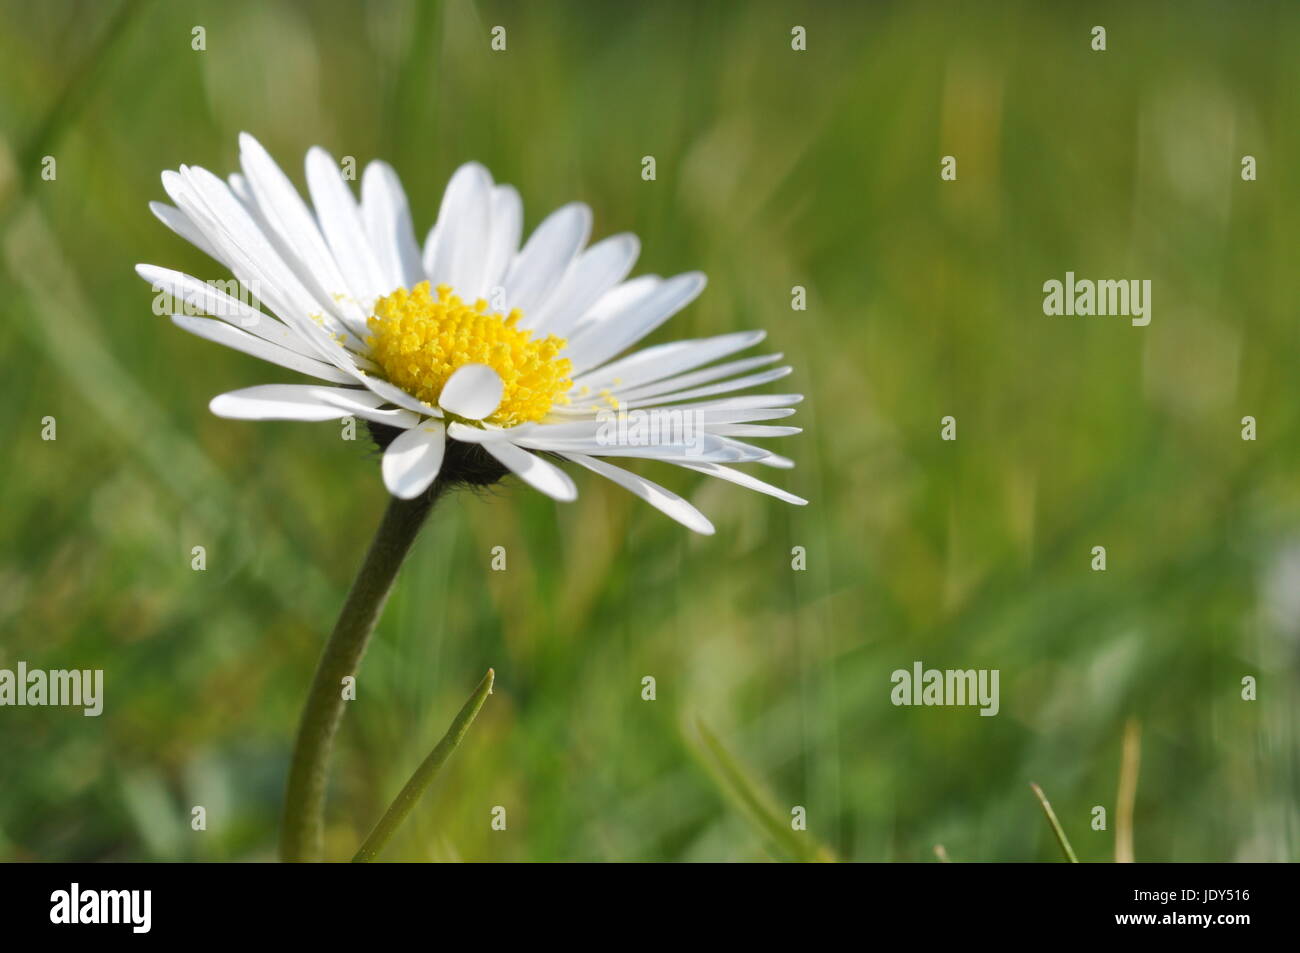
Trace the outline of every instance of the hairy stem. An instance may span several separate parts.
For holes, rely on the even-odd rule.
[[[429,491],[414,500],[391,499],[320,658],[298,729],[285,796],[280,847],[281,859],[287,862],[318,861],[322,856],[326,783],[332,743],[344,709],[343,678],[354,676],[401,566],[442,487],[440,480]]]

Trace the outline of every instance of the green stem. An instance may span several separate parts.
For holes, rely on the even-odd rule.
[[[1141,724],[1134,718],[1130,718],[1126,723],[1123,736],[1122,755],[1118,786],[1116,811],[1115,858],[1116,863],[1134,863],[1133,832],[1133,819],[1141,750]]]
[[[322,856],[325,795],[329,757],[344,705],[342,680],[347,676],[354,676],[402,564],[442,487],[438,481],[430,491],[413,500],[390,499],[384,516],[349,592],[332,633],[322,653],[299,724],[285,796],[280,849],[283,862],[318,861]]]
[[[494,671],[490,668],[469,699],[461,709],[447,732],[408,781],[353,858],[353,862],[369,862],[374,860],[386,845],[398,827],[403,823],[435,776],[462,739],[492,690]]]
[[[1030,786],[1038,799],[1062,849],[1068,861],[1072,863],[1078,863],[1078,860],[1059,821],[1041,788],[1035,783],[1031,782]]]

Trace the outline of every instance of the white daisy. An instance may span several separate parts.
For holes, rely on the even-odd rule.
[[[787,469],[793,462],[744,440],[797,434],[798,428],[760,423],[790,416],[799,394],[727,396],[787,376],[779,354],[715,362],[760,343],[765,333],[753,331],[654,345],[619,357],[697,297],[707,283],[703,273],[627,278],[640,249],[635,235],[619,234],[587,247],[593,215],[586,205],[572,202],[547,216],[521,247],[522,203],[514,187],[496,184],[483,165],[468,162],[453,174],[421,254],[403,189],[390,165],[373,161],[363,173],[359,203],[327,152],[313,147],[305,158],[310,207],[261,145],[246,133],[240,138],[242,171],[225,181],[197,166],[162,173],[162,184],[175,204],[150,203],[162,223],[225,266],[239,282],[238,297],[181,272],[141,264],[136,271],[179,305],[171,319],[182,329],[323,382],[261,385],[220,395],[209,404],[213,413],[227,418],[324,421],[352,416],[366,420],[382,448],[383,483],[397,498],[417,498],[436,481],[490,484],[508,471],[557,501],[575,500],[577,487],[553,459],[567,460],[607,477],[696,532],[711,533],[714,527],[695,507],[663,487],[607,461],[612,457],[645,457],[708,474],[800,505],[806,501],[726,464],[752,462]],[[254,298],[276,315],[271,317],[248,303]]]

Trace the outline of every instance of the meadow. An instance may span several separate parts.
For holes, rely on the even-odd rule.
[[[1082,861],[1110,861],[1126,837],[1138,861],[1294,861],[1300,853],[1300,386],[1300,124],[1300,6],[1279,3],[915,4],[373,2],[0,2],[0,446],[0,667],[103,669],[103,709],[0,706],[0,860],[273,861],[290,746],[312,668],[386,500],[374,448],[329,424],[247,423],[209,414],[211,396],[287,376],[172,327],[132,268],[142,262],[228,278],[149,214],[162,171],[191,163],[224,175],[237,167],[239,131],[253,132],[301,188],[306,149],[390,162],[401,175],[422,238],[453,169],[476,158],[524,195],[526,228],[571,199],[592,205],[596,237],[634,230],[644,247],[635,273],[707,272],[709,289],[651,340],[761,328],[796,371],[778,387],[807,395],[779,447],[798,467],[760,474],[811,501],[802,509],[687,471],[644,462],[631,468],[689,498],[715,522],[716,536],[696,536],[612,484],[577,471],[578,502],[558,505],[513,480],[440,502],[402,573],[349,703],[333,761],[326,854],[346,860],[491,666],[496,687],[465,739],[382,859],[413,861],[936,861],[1061,861],[1030,784],[1042,785]],[[1150,281],[1150,320],[1044,313],[1044,283],[1065,276]],[[1000,709],[894,704],[893,672],[923,668],[999,671]],[[193,806],[206,808],[207,830],[191,830]]]

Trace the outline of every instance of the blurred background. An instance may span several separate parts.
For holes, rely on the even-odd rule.
[[[652,462],[633,469],[686,495],[716,522],[717,536],[697,537],[606,481],[579,473],[580,501],[559,506],[514,482],[441,504],[406,567],[362,669],[333,760],[327,854],[347,859],[490,665],[497,688],[461,748],[384,857],[405,860],[739,860],[809,858],[934,861],[1058,861],[1061,856],[1028,785],[1042,784],[1082,860],[1113,860],[1126,724],[1138,861],[1296,860],[1300,845],[1297,676],[1300,672],[1300,323],[1300,6],[1281,4],[663,4],[49,2],[0,1],[0,445],[0,667],[105,669],[105,709],[0,708],[0,858],[8,860],[273,860],[288,752],[316,658],[386,500],[375,456],[364,441],[342,442],[337,424],[245,423],[210,416],[209,397],[287,374],[185,334],[155,315],[137,261],[226,278],[149,214],[162,170],[186,163],[232,172],[241,129],[256,134],[300,186],[306,148],[392,162],[403,178],[422,239],[453,168],[475,158],[523,192],[527,227],[572,198],[594,207],[596,236],[637,231],[643,272],[707,271],[709,290],[653,340],[762,327],[794,366],[803,434],[780,442],[798,469],[762,473],[812,501],[804,509]],[[1153,322],[1044,316],[1042,283],[1065,275],[1152,280]],[[924,666],[1001,671],[1001,712],[892,706],[891,672]],[[806,808],[808,832],[788,831],[793,807]],[[492,547],[506,547],[508,571],[489,571]],[[190,830],[191,806],[207,808],[207,831]],[[940,181],[942,156],[957,158],[958,180]],[[1242,156],[1257,157],[1258,181],[1241,180]],[[958,440],[939,440],[944,415],[957,418]],[[792,286],[807,287],[807,311],[791,310]],[[1258,440],[1240,439],[1244,415],[1257,418]],[[1258,701],[1241,700],[1244,676],[1258,679]],[[791,50],[793,26],[806,27],[807,52]],[[1096,545],[1107,547],[1107,571],[1089,569]],[[207,548],[207,571],[191,570],[193,546]],[[506,26],[507,51],[490,50],[495,25]],[[57,418],[57,441],[41,440],[43,417]],[[1096,24],[1107,28],[1107,51],[1090,49]],[[1107,831],[1091,830],[1094,806],[1107,808]],[[489,827],[496,805],[507,808],[508,830]]]

